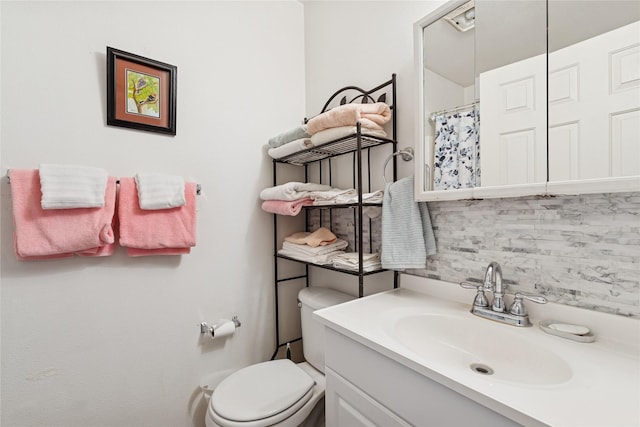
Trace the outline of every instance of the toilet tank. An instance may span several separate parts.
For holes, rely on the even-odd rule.
[[[313,311],[342,303],[351,300],[355,299],[355,297],[332,289],[317,287],[306,287],[301,290],[298,295],[298,301],[300,302],[301,316],[301,325],[303,341],[303,352],[306,361],[320,371],[324,373],[325,369],[324,348],[324,326],[312,317]]]

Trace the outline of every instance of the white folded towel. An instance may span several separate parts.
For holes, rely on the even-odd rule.
[[[313,256],[318,255],[323,255],[331,253],[331,252],[340,251],[348,246],[348,242],[342,239],[338,238],[335,242],[322,246],[312,247],[306,244],[298,244],[285,241],[283,242],[282,249],[299,253],[305,255]]]
[[[336,204],[341,204],[358,203],[358,192],[354,189],[343,190],[337,189],[333,189],[325,192],[313,192],[310,197],[313,199],[313,204],[317,206]],[[383,190],[379,190],[371,193],[362,193],[362,201],[364,204],[371,203],[382,203],[384,194]]]
[[[184,206],[186,202],[185,197],[185,182],[184,177],[160,174],[139,174],[135,176],[140,208],[144,210],[154,210],[167,209]]]
[[[304,150],[313,147],[312,141],[308,138],[302,138],[284,144],[277,147],[268,149],[268,155],[275,159],[279,159],[284,157]]]
[[[298,251],[283,249],[278,250],[278,254],[299,260],[301,261],[308,262],[320,265],[325,265],[332,264],[332,259],[337,256],[343,253],[342,251],[334,251],[326,254],[314,255],[305,254]]]
[[[382,203],[384,198],[384,191],[380,190],[370,193],[363,194],[363,203]]]
[[[42,209],[62,209],[85,208],[103,207],[105,203],[105,194],[108,175],[106,170],[99,168],[71,165],[49,164],[40,164],[39,169],[40,183],[42,195],[41,202]]]
[[[332,258],[332,263],[334,267],[349,270],[359,270],[359,254],[356,252],[349,252],[347,253],[340,254]],[[380,253],[363,253],[363,271],[367,272],[382,268],[381,267]]]
[[[314,200],[314,205],[327,204],[332,204],[343,203],[337,200],[348,200],[355,199],[357,202],[357,198],[358,192],[354,189],[345,189],[333,188],[327,191],[320,191],[314,192],[309,196]]]
[[[261,200],[295,200],[310,196],[311,192],[316,191],[326,191],[332,188],[328,185],[311,183],[289,182],[288,183],[268,188],[261,191],[260,196]]]

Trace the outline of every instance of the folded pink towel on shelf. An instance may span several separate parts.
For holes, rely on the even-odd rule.
[[[336,242],[338,237],[325,227],[321,227],[313,232],[297,232],[285,237],[285,241],[290,243],[308,245],[312,247],[325,246]]]
[[[116,190],[116,178],[108,177],[104,206],[99,208],[53,209],[42,210],[41,201],[41,194],[39,170],[29,170],[11,169],[11,193],[15,226],[14,245],[16,256],[19,260],[38,260],[68,257],[75,253],[80,255],[97,256],[108,255],[111,248],[105,247],[114,243],[114,236],[112,224],[115,210]]]
[[[185,183],[185,205],[178,207],[159,210],[144,210],[140,208],[137,189],[134,178],[120,178],[119,203],[118,213],[119,217],[119,242],[121,246],[142,250],[150,250],[161,249],[165,251],[150,251],[143,254],[150,255],[166,255],[175,253],[168,253],[167,249],[180,250],[196,246],[196,184],[191,182]],[[131,251],[137,254],[132,256],[141,256],[144,252],[138,251]]]
[[[313,135],[318,132],[330,128],[344,126],[355,126],[359,121],[362,127],[381,130],[391,117],[391,111],[389,106],[381,101],[373,104],[345,104],[331,109],[309,120],[307,124],[307,133]]]
[[[262,203],[262,209],[267,212],[283,215],[295,216],[298,215],[304,206],[309,206],[313,205],[313,199],[310,197],[306,197],[304,198],[291,201],[279,200],[267,200]]]

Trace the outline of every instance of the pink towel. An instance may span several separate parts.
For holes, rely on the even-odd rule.
[[[148,251],[147,255],[165,255],[180,249],[190,248],[196,245],[196,183],[185,183],[185,205],[174,208],[158,210],[144,210],[140,208],[137,189],[134,178],[120,178],[119,201],[119,244],[128,248],[147,250],[163,249],[165,251]],[[145,253],[139,251],[133,251],[138,257]],[[166,251],[170,248],[174,251]]]
[[[307,133],[313,135],[318,132],[329,128],[345,126],[355,126],[359,121],[362,127],[379,130],[383,129],[383,125],[387,123],[391,117],[391,112],[390,108],[387,104],[380,102],[370,104],[344,104],[316,116],[308,121],[307,126]]]
[[[313,205],[313,199],[309,197],[304,198],[291,201],[277,200],[267,200],[262,203],[262,209],[267,212],[283,215],[295,216],[299,214],[303,206],[309,206]]]
[[[15,227],[14,240],[15,253],[19,260],[38,260],[68,257],[74,253],[91,256],[100,256],[109,255],[113,248],[107,247],[115,242],[112,224],[115,210],[116,190],[116,179],[109,176],[105,197],[105,205],[100,208],[88,208],[43,210],[41,206],[41,197],[39,170],[27,170],[11,169],[11,192]]]
[[[190,248],[173,248],[151,249],[144,249],[130,248],[126,248],[128,256],[135,257],[143,256],[166,255],[181,255],[190,253]]]

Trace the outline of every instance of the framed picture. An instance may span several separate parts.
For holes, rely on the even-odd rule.
[[[177,67],[116,49],[107,46],[107,124],[140,130],[175,135],[176,131],[176,121]]]

